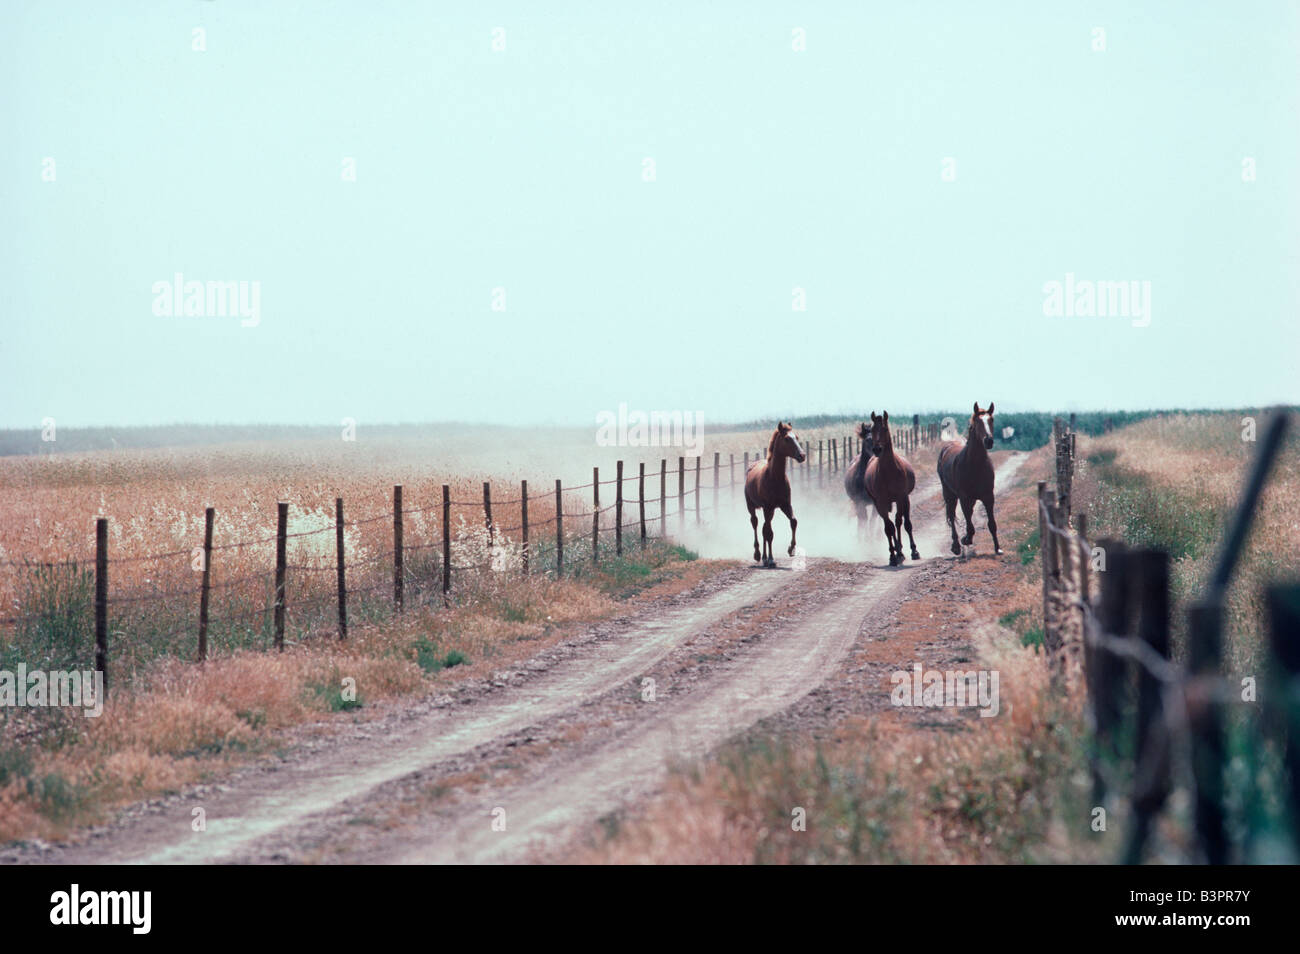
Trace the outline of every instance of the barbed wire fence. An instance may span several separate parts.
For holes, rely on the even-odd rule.
[[[1127,864],[1142,862],[1155,825],[1176,785],[1191,794],[1195,860],[1221,865],[1244,853],[1244,845],[1232,845],[1224,785],[1229,762],[1224,721],[1230,706],[1253,706],[1254,751],[1273,744],[1281,753],[1288,792],[1291,836],[1300,857],[1300,582],[1276,582],[1267,588],[1270,666],[1256,697],[1226,677],[1223,670],[1224,607],[1229,584],[1239,560],[1262,492],[1289,425],[1289,413],[1279,408],[1270,416],[1205,591],[1187,608],[1187,651],[1176,661],[1171,654],[1170,554],[1158,548],[1130,548],[1118,538],[1089,541],[1086,514],[1071,512],[1076,434],[1058,417],[1054,426],[1057,491],[1038,483],[1038,511],[1041,552],[1044,644],[1054,683],[1068,691],[1084,684],[1086,721],[1091,737],[1092,805],[1101,806],[1110,795],[1127,800],[1132,816],[1121,858]]]
[[[215,507],[205,508],[202,540],[192,548],[116,557],[109,556],[110,517],[96,517],[93,556],[50,561],[3,560],[0,569],[20,572],[36,570],[93,574],[94,665],[109,683],[111,636],[125,632],[111,617],[130,608],[195,601],[197,615],[152,636],[156,643],[192,634],[194,659],[202,664],[211,654],[210,635],[218,625],[239,625],[266,633],[269,646],[283,652],[290,615],[335,606],[337,639],[347,640],[350,614],[356,611],[358,597],[370,597],[370,611],[385,603],[392,614],[404,612],[410,586],[437,590],[432,599],[450,608],[470,575],[566,577],[588,564],[597,568],[611,547],[618,558],[631,545],[644,547],[649,540],[680,538],[722,507],[721,494],[729,493],[733,506],[752,464],[767,457],[762,448],[741,455],[714,453],[709,467],[701,456],[677,458],[676,474],[670,472],[670,459],[661,457],[657,484],[643,461],[632,479],[618,460],[615,477],[602,480],[597,466],[589,483],[567,486],[556,478],[553,491],[531,492],[527,480],[520,481],[518,496],[493,499],[491,481],[484,481],[481,500],[452,499],[450,484],[441,484],[441,498],[419,507],[406,504],[403,485],[394,485],[390,509],[359,519],[346,520],[344,498],[335,498],[332,524],[290,533],[290,502],[276,503],[276,533],[246,540],[218,541]],[[819,439],[802,463],[787,459],[787,473],[795,485],[825,487],[829,476],[843,471],[862,446],[857,435]],[[111,592],[114,567],[188,561],[198,583],[139,592]],[[265,569],[214,582],[213,571],[228,555],[273,544],[274,556]],[[362,558],[348,552],[348,533],[391,521],[391,540]],[[915,414],[911,427],[894,431],[895,444],[906,454],[939,440],[938,425],[924,425]],[[261,587],[266,601],[232,612],[212,614],[214,595]],[[12,614],[0,616],[0,629],[51,623],[49,607],[32,608],[17,601]],[[408,517],[439,514],[432,538],[420,542],[406,539]],[[310,599],[291,599],[291,581],[300,574],[323,581],[333,575],[333,587],[320,586]],[[314,562],[289,561],[289,541],[322,541]],[[614,500],[601,505],[602,488],[612,488]],[[482,514],[478,526],[466,520],[466,512]],[[538,508],[551,510],[550,516],[537,519]],[[429,559],[423,567],[413,566],[411,560]],[[461,522],[453,537],[453,515]],[[590,493],[589,508],[581,502]]]

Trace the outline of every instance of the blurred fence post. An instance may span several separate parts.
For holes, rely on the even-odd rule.
[[[523,575],[528,576],[530,567],[530,555],[528,501],[528,489],[527,480],[521,480],[521,527],[522,535],[521,554]]]
[[[339,638],[344,640],[347,635],[347,615],[345,569],[344,510],[342,497],[336,497],[336,566],[337,588],[337,607]]]
[[[403,576],[404,546],[402,496],[402,485],[395,485],[393,491],[393,514],[394,554],[394,606],[399,613],[403,610]]]
[[[491,499],[491,488],[490,481],[483,481],[483,498],[485,525],[488,536],[489,559],[491,559],[495,549],[495,528],[492,514]]]
[[[288,502],[278,502],[275,580],[274,619],[274,643],[277,650],[284,651],[285,610],[285,581],[287,557],[287,536]]]
[[[592,561],[593,565],[598,562],[599,538],[599,472],[598,467],[593,467],[593,503],[592,546]]]
[[[450,529],[451,515],[450,486],[445,483],[442,487],[442,525],[443,547],[443,586],[442,584],[444,607],[450,607],[451,574],[452,570]]]
[[[713,520],[716,522],[718,518],[717,514],[719,499],[720,461],[720,452],[715,451],[714,456],[714,471],[712,508],[714,512]]]
[[[660,483],[659,511],[661,524],[660,533],[661,538],[667,537],[666,522],[666,458],[661,460]]]
[[[1190,607],[1188,618],[1188,668],[1192,683],[1188,687],[1188,714],[1192,737],[1192,767],[1196,785],[1195,816],[1197,834],[1208,864],[1221,865],[1227,861],[1227,844],[1224,817],[1224,781],[1223,776],[1225,753],[1221,705],[1213,696],[1211,684],[1220,675],[1221,661],[1222,605],[1202,602]]]
[[[624,463],[621,459],[616,464],[616,503],[615,507],[616,517],[615,527],[616,555],[622,556],[622,525],[623,503],[623,477]]]
[[[1132,801],[1135,816],[1126,851],[1126,864],[1140,864],[1145,844],[1155,818],[1167,799],[1170,789],[1170,744],[1166,722],[1163,718],[1163,682],[1146,667],[1139,665],[1135,765]],[[1140,611],[1137,635],[1160,659],[1167,660],[1169,656],[1169,555],[1161,550],[1147,549],[1135,553],[1131,562],[1135,569]]]
[[[108,686],[107,608],[108,592],[108,560],[107,556],[108,534],[108,518],[96,518],[95,596],[94,601],[95,623],[95,669],[103,674],[103,684],[106,692]]]
[[[198,644],[198,662],[203,663],[207,657],[207,635],[209,614],[211,557],[215,511],[213,507],[206,507],[205,512],[205,525],[203,551],[203,566],[202,570]]]
[[[1283,763],[1289,779],[1289,804],[1292,834],[1296,850],[1300,853],[1300,583],[1269,586],[1266,596],[1270,626],[1270,642],[1274,658],[1274,687],[1271,694],[1279,700],[1276,714],[1281,724]]]
[[[555,509],[556,531],[556,573],[557,579],[563,576],[563,521],[562,488],[561,479],[555,479]]]
[[[639,463],[638,486],[639,519],[641,547],[644,547],[647,539],[646,518],[645,501],[645,463],[643,461]]]
[[[1094,737],[1092,758],[1093,792],[1093,805],[1100,805],[1106,797],[1106,780],[1100,764],[1115,757],[1115,730],[1119,723],[1125,664],[1123,659],[1111,651],[1094,647],[1091,652],[1085,652],[1086,679]],[[1103,539],[1098,541],[1103,563],[1099,598],[1097,604],[1097,625],[1101,634],[1123,638],[1128,632],[1130,579],[1127,548],[1123,542],[1115,539]]]
[[[701,457],[697,454],[695,465],[695,494],[694,499],[696,522],[698,526],[701,522]]]
[[[685,522],[685,506],[684,502],[685,494],[685,456],[679,456],[678,491],[679,536],[684,532]]]

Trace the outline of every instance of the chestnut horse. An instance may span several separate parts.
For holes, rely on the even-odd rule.
[[[783,512],[789,521],[792,535],[787,555],[794,556],[797,523],[791,504],[791,487],[786,471],[786,459],[791,456],[798,462],[805,461],[805,451],[794,432],[792,423],[779,422],[770,440],[767,458],[751,465],[745,479],[745,499],[754,532],[754,558],[756,562],[761,560],[764,567],[775,567],[776,563],[772,556],[772,515],[778,509]],[[763,545],[761,555],[758,540],[758,522],[756,511],[760,506],[764,512]]]
[[[872,411],[871,445],[874,456],[867,465],[864,478],[865,489],[872,499],[878,512],[884,520],[884,529],[889,546],[891,567],[905,562],[901,540],[904,527],[908,533],[912,560],[921,559],[915,543],[910,515],[910,494],[915,488],[916,478],[912,466],[894,450],[886,411],[879,417]],[[890,506],[896,506],[896,526],[890,519]]]
[[[868,463],[872,457],[872,444],[869,427],[864,423],[859,423],[857,431],[862,451],[852,459],[845,474],[844,483],[845,490],[854,507],[858,520],[858,529],[859,539],[864,535],[864,523],[868,521],[874,505],[865,485],[865,473]]]
[[[987,410],[981,410],[975,401],[965,442],[955,441],[947,443],[939,451],[937,467],[945,503],[947,520],[952,532],[951,553],[961,555],[961,544],[972,545],[974,537],[972,513],[976,501],[982,502],[987,516],[988,528],[993,540],[995,553],[1001,554],[994,514],[994,467],[988,452],[994,447],[994,405],[991,401]],[[967,531],[959,544],[956,527],[956,505],[960,501]]]

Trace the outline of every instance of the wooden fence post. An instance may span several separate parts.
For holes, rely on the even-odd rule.
[[[729,454],[729,487],[733,501],[737,495],[734,471],[735,457],[734,452]]]
[[[1270,623],[1270,643],[1275,663],[1272,694],[1279,701],[1275,708],[1276,721],[1281,724],[1283,764],[1289,779],[1289,804],[1292,823],[1291,829],[1296,848],[1300,852],[1300,584],[1271,585],[1265,593]]]
[[[442,524],[443,546],[443,589],[444,606],[450,607],[451,573],[452,569],[450,533],[451,513],[450,486],[445,483],[442,487]]]
[[[623,501],[623,472],[624,462],[620,459],[616,464],[616,524],[615,528],[616,550],[617,555],[622,556],[622,523]]]
[[[103,674],[103,685],[106,692],[109,684],[107,667],[108,663],[107,628],[108,576],[108,522],[107,518],[96,518],[95,594],[94,602],[95,622],[95,669]]]
[[[599,467],[593,467],[593,514],[592,537],[592,562],[594,566],[598,561],[599,539]]]
[[[209,615],[210,579],[212,546],[215,511],[213,507],[206,507],[205,512],[205,523],[203,555],[198,643],[198,662],[203,663],[207,657],[207,635]]]
[[[685,488],[685,456],[679,456],[678,506],[679,524],[679,536],[684,532],[685,522],[685,506],[684,502]]]
[[[1222,607],[1219,603],[1198,603],[1190,608],[1188,618],[1188,671],[1196,688],[1202,687],[1189,702],[1189,723],[1192,735],[1192,767],[1196,785],[1195,811],[1196,831],[1208,864],[1219,865],[1227,862],[1227,843],[1224,819],[1224,779],[1225,747],[1220,703],[1213,698],[1210,686],[1220,675]]]
[[[489,559],[492,559],[495,549],[495,531],[491,505],[491,488],[490,481],[483,481],[483,498],[485,521],[485,525],[488,535],[488,539]]]
[[[278,502],[275,581],[274,624],[274,643],[277,650],[284,651],[285,610],[285,579],[287,559],[287,536],[288,502]]]
[[[666,459],[661,459],[659,508],[661,528],[660,533],[661,538],[666,538],[667,534],[666,525]]]
[[[641,546],[644,548],[647,538],[646,520],[645,499],[645,464],[643,460],[639,465],[638,488],[639,517]]]
[[[393,491],[394,575],[394,605],[398,613],[403,611],[404,554],[402,496],[402,485],[395,485]]]
[[[1163,714],[1162,681],[1144,666],[1138,666],[1138,693],[1134,788],[1132,798],[1135,817],[1126,852],[1126,864],[1139,864],[1153,821],[1168,797],[1170,777],[1170,756],[1169,739]],[[1148,548],[1135,553],[1131,562],[1136,571],[1140,610],[1137,636],[1160,658],[1169,659],[1168,553]]]
[[[342,497],[336,497],[336,571],[338,628],[340,641],[347,637],[347,612],[345,570],[344,510]]]
[[[560,479],[556,479],[555,484],[556,541],[556,573],[557,579],[563,576],[563,527],[562,488]]]
[[[530,555],[528,503],[528,489],[527,480],[521,480],[521,529],[522,533],[521,554],[523,575],[528,576],[530,567]]]
[[[697,454],[695,466],[695,513],[697,526],[701,523],[701,457]]]
[[[1111,651],[1094,647],[1090,652],[1085,648],[1086,683],[1094,728],[1094,747],[1090,757],[1093,780],[1093,805],[1101,805],[1106,796],[1106,779],[1100,768],[1101,760],[1115,757],[1114,734],[1119,722],[1125,666],[1124,660]],[[1122,638],[1129,633],[1129,611],[1130,577],[1127,547],[1121,540],[1103,539],[1098,541],[1103,562],[1097,611],[1097,625],[1102,634]]]
[[[1054,585],[1056,577],[1055,554],[1055,538],[1053,533],[1052,512],[1054,508],[1054,494],[1046,490],[1046,483],[1041,480],[1038,484],[1040,543],[1042,571],[1043,619],[1044,629],[1044,649],[1054,657],[1060,647],[1059,634],[1056,629],[1053,609]]]
[[[720,452],[715,451],[714,458],[714,471],[713,492],[712,507],[714,514],[712,519],[716,522],[718,518],[717,512],[718,508],[718,501],[720,470]]]

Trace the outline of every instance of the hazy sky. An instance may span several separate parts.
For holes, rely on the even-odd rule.
[[[1299,23],[1296,3],[669,3],[538,3],[26,2],[4,0],[0,27],[0,426],[239,422],[316,423],[441,420],[591,424],[600,409],[695,409],[706,421],[829,411],[949,409],[996,399],[999,409],[1243,405],[1300,401]],[[154,287],[180,273],[188,280],[261,282],[257,325],[229,316],[157,315]],[[1045,316],[1045,284],[1089,281],[1150,282],[1149,317]]]

